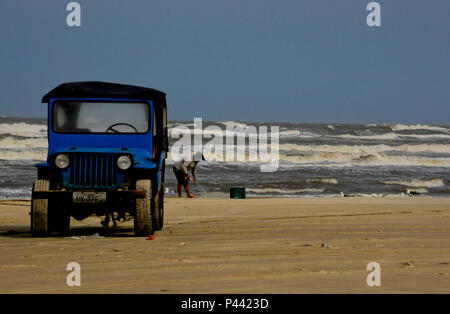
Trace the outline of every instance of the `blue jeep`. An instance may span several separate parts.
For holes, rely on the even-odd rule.
[[[163,228],[164,202],[164,182],[165,162],[168,146],[166,94],[154,89],[128,85],[99,82],[76,82],[62,84],[45,95],[41,101],[48,104],[48,154],[47,161],[36,165],[38,172],[38,179],[34,182],[31,207],[31,231],[34,237],[50,235],[52,231],[67,232],[70,226],[70,217],[81,220],[93,215],[112,217],[117,213],[119,217],[134,216],[134,230],[136,235],[143,236],[150,235]]]

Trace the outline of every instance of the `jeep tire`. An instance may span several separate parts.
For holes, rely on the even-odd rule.
[[[160,189],[153,199],[153,212],[152,210],[153,216],[153,228],[156,232],[157,231],[161,230],[163,228],[164,212],[164,184],[162,184]]]
[[[49,203],[49,199],[35,199],[33,196],[31,203],[31,230],[32,236],[46,236],[50,235],[51,231],[50,226]],[[33,192],[48,191],[50,187],[50,180],[45,180],[39,179],[34,182],[33,188]]]
[[[134,230],[136,236],[146,236],[154,234],[152,219],[152,184],[151,180],[143,179],[145,180],[136,180],[136,191],[145,191],[146,194],[144,198],[136,198],[136,206],[134,218]]]

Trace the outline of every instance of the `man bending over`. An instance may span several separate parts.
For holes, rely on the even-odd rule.
[[[191,194],[189,186],[189,182],[191,179],[189,172],[190,170],[192,172],[193,182],[197,182],[196,174],[197,166],[199,162],[205,159],[202,153],[198,152],[193,156],[193,161],[186,161],[183,159],[175,163],[173,170],[178,182],[177,189],[179,197],[182,197],[182,186],[184,186],[186,193],[188,198],[194,198],[195,196]]]

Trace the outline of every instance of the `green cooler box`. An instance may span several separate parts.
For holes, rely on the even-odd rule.
[[[246,197],[245,187],[233,187],[231,188],[230,189],[230,198],[239,199],[245,199]]]

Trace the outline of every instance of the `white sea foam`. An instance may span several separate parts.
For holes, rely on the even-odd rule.
[[[281,138],[312,138],[319,137],[322,135],[311,132],[295,130],[285,130],[287,131],[283,131],[279,132],[280,139]]]
[[[310,165],[335,166],[350,166],[354,165],[365,166],[385,166],[389,165],[394,166],[418,166],[441,167],[450,167],[450,158],[437,158],[414,156],[389,156],[384,154],[372,155],[363,155],[356,158],[351,155],[347,154],[328,152],[330,153],[316,153],[310,156],[291,156],[280,154],[280,161],[284,162],[288,162],[296,164]]]
[[[406,194],[410,194],[411,192],[415,192],[425,194],[423,193],[428,193],[428,190],[424,188],[414,188],[413,190],[409,189],[406,190]]]
[[[280,138],[311,138],[324,136],[327,137],[349,139],[380,140],[399,140],[407,138],[413,138],[426,140],[427,139],[450,139],[450,129],[443,127],[423,125],[406,125],[399,124],[395,125],[380,125],[390,127],[393,132],[391,132],[380,134],[351,134],[329,135],[323,135],[308,131],[304,131],[299,129],[288,129],[283,127],[279,133]],[[232,121],[217,122],[227,127],[237,128],[234,133],[234,135],[241,132],[241,128],[248,133],[250,125],[244,123]],[[445,134],[441,133],[427,134],[413,134],[397,133],[394,131],[402,131],[404,130],[432,130],[447,133]],[[178,125],[187,126],[193,126],[193,123],[169,123],[170,130]],[[225,134],[225,128],[222,132],[210,131],[212,130],[202,131],[206,134]],[[335,130],[335,127],[331,124],[325,126],[331,130]],[[370,124],[366,127],[375,126],[379,126],[375,124]],[[257,133],[259,127],[255,127]],[[270,126],[268,126],[268,130],[270,131]]]
[[[47,137],[47,126],[39,124],[30,124],[23,122],[19,122],[21,123],[0,124],[0,134],[8,134],[23,137]]]
[[[258,129],[257,127],[251,128],[253,127],[245,127],[241,128],[240,127],[233,129],[233,131],[224,129],[219,129],[221,130],[214,128],[215,129],[207,128],[203,129],[203,132],[202,130],[203,135],[211,135],[220,136],[224,137],[228,135],[235,136],[240,135],[251,136],[249,135],[256,136],[258,135]],[[270,132],[270,127],[269,130]]]
[[[348,134],[338,135],[334,135],[331,137],[346,138],[356,139],[379,140],[396,140],[404,138],[430,139],[450,139],[450,135],[444,134],[400,134],[391,132],[389,133],[369,135],[356,135]]]
[[[1,150],[0,151],[0,160],[26,160],[41,161],[45,161],[47,157],[47,151],[45,150],[32,150],[14,151],[3,149]]]
[[[396,194],[389,194],[373,193],[369,194],[365,193],[347,194],[343,193],[345,192],[340,192],[340,196],[347,197],[377,197],[394,196],[406,196],[403,194],[398,195]]]
[[[450,139],[450,135],[442,134],[403,134],[399,134],[400,137],[405,137],[423,139]]]
[[[320,165],[321,166],[349,166],[353,165],[368,166],[421,166],[450,167],[450,145],[440,144],[405,145],[393,146],[383,144],[377,145],[361,145],[357,146],[343,145],[314,145],[280,144],[279,160],[283,164]],[[222,145],[222,151],[217,152],[213,151],[208,153],[204,152],[207,162],[217,162],[232,165],[238,165],[244,163],[258,165],[260,161],[249,160],[249,154],[248,145],[241,148],[245,153],[243,162],[235,159],[231,162],[227,161],[225,157],[227,145]],[[441,157],[421,156],[410,155],[417,152],[445,154]],[[408,153],[404,155],[389,155],[388,152]],[[168,155],[168,161],[172,161],[171,152]]]
[[[280,138],[289,138],[291,137],[308,138],[321,136],[318,134],[294,129],[288,130],[283,130],[278,132]],[[247,134],[258,134],[260,131],[259,127],[255,127],[254,132],[252,132],[252,126],[236,122],[231,121],[227,122],[219,122],[227,126],[230,126],[236,128],[232,134],[234,135],[242,133],[240,128],[243,128]],[[203,134],[225,135],[225,129],[220,132],[209,130],[203,130]],[[271,126],[267,126],[267,131],[270,132],[272,131]]]
[[[317,178],[319,179],[311,179],[305,180],[309,183],[329,184],[337,185],[339,183],[338,180],[333,178],[323,179]]]
[[[246,191],[250,193],[267,194],[275,193],[276,194],[290,194],[309,193],[320,193],[324,191],[324,189],[305,188],[303,189],[288,189],[268,188],[246,188]]]
[[[411,166],[434,167],[450,167],[450,158],[439,158],[415,156],[391,156],[383,154],[360,154],[362,155],[348,153],[330,152],[317,152],[310,155],[288,155],[281,153],[279,155],[281,166],[291,167],[296,165],[333,167],[336,166],[351,166],[355,165],[362,166]],[[222,165],[250,165],[258,166],[262,161],[249,161],[249,157],[246,153],[244,161],[225,161],[225,156],[221,153],[209,153],[204,155],[208,163],[214,164],[218,163]],[[173,159],[169,152],[167,163],[172,165]]]
[[[416,156],[394,156],[383,154],[387,152],[420,152],[450,154],[450,145],[438,144],[406,145],[392,146],[383,144],[377,145],[309,145],[285,144],[280,144],[280,151],[287,152],[294,152],[298,151],[300,155],[289,155],[285,153],[280,154],[280,159],[287,162],[307,164],[312,164],[323,163],[341,165],[404,165],[437,166],[450,167],[450,158],[440,158]]]
[[[225,136],[226,131],[233,136],[237,135],[241,135],[245,133],[247,135],[258,135],[260,131],[259,127],[245,126],[241,126],[237,125],[232,127],[236,128],[232,131],[224,129],[219,131],[220,130],[213,130],[205,128],[203,131],[203,134]],[[280,138],[293,138],[291,137],[308,138],[320,136],[317,134],[295,130],[286,130],[284,131],[279,131],[278,134]],[[267,129],[268,133],[272,132],[270,125]],[[270,138],[270,133],[269,136]]]
[[[395,166],[414,166],[437,167],[450,167],[450,158],[438,158],[415,156],[391,156],[383,154],[377,155],[366,155],[352,160],[350,164],[356,165],[379,166],[384,166],[388,165]]]
[[[440,187],[444,186],[444,184],[443,179],[438,178],[434,178],[436,179],[424,180],[417,179],[409,180],[385,181],[381,183],[391,185],[401,185],[410,187],[427,188]]]
[[[387,125],[394,131],[413,130],[428,130],[444,132],[450,132],[450,129],[448,128],[443,127],[426,125],[419,124],[413,125],[395,124],[393,125]]]
[[[5,149],[3,148],[10,149],[31,148],[47,148],[47,139],[45,138],[36,138],[19,140],[12,137],[8,137],[6,138],[0,139],[0,148]]]
[[[285,130],[287,131],[283,131],[279,132],[280,137],[296,137],[302,134],[301,133],[299,130]]]
[[[179,126],[184,127],[182,126],[187,127],[193,127],[194,125],[194,123],[185,123],[179,122],[175,122],[173,123],[168,123],[168,125],[167,125],[169,129],[173,128],[174,127],[181,127]]]
[[[20,198],[29,197],[31,193],[31,188],[27,187],[23,187],[25,188],[0,188],[0,200],[2,200],[14,198]]]
[[[222,122],[217,122],[220,123],[226,126],[235,127],[239,127],[246,128],[247,126],[247,124],[233,121],[226,121]]]
[[[399,152],[418,152],[437,153],[450,154],[450,145],[442,144],[424,144],[412,145],[408,144],[398,145],[388,145],[384,144],[372,145],[305,145],[291,144],[279,144],[279,150],[283,151],[316,152],[333,152],[353,154],[363,155],[366,154],[376,154],[384,152],[390,152],[394,151]]]
[[[380,134],[368,135],[358,135],[348,134],[336,135],[332,135],[332,137],[342,138],[357,139],[379,140],[392,140],[399,139],[399,136],[396,134],[391,132],[391,133]]]

